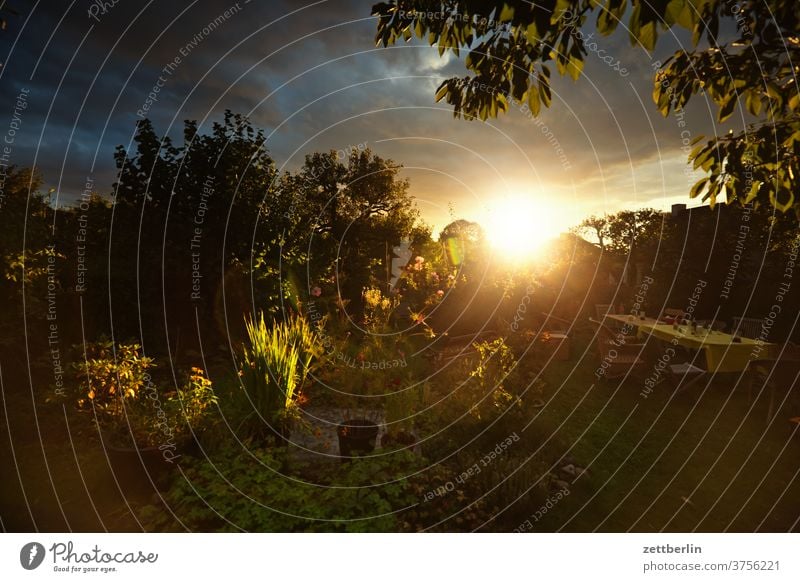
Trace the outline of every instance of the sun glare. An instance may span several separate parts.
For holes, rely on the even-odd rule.
[[[489,242],[496,251],[505,258],[511,260],[521,260],[533,257],[550,240],[558,236],[559,228],[554,210],[541,202],[525,196],[512,196],[498,199],[489,205],[486,234]]]

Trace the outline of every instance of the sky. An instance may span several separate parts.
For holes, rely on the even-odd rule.
[[[0,130],[12,121],[17,95],[27,91],[27,107],[19,117],[11,153],[11,163],[37,167],[61,204],[73,202],[91,175],[100,193],[110,193],[115,174],[113,149],[130,145],[136,121],[145,108],[158,133],[180,138],[184,119],[199,120],[201,131],[222,118],[225,108],[248,115],[268,135],[267,148],[281,170],[297,170],[307,153],[365,145],[379,155],[402,164],[424,219],[438,230],[454,217],[489,222],[502,199],[525,199],[535,228],[563,231],[587,216],[640,207],[669,208],[672,203],[689,203],[688,190],[699,175],[688,172],[682,140],[729,129],[715,126],[712,109],[700,96],[691,101],[682,127],[674,116],[662,118],[652,100],[653,61],[667,57],[688,40],[685,35],[664,34],[654,55],[631,45],[625,31],[597,39],[597,51],[588,53],[583,76],[577,82],[553,75],[553,105],[534,120],[512,105],[510,113],[487,122],[456,120],[447,104],[434,102],[434,91],[443,79],[467,74],[462,61],[417,41],[388,48],[377,48],[370,0],[303,1],[201,0],[186,2],[117,0],[104,2],[78,0],[56,3],[18,2],[22,15],[11,19],[1,39]],[[741,126],[746,120],[735,117],[729,124]],[[156,100],[147,97],[157,87]]]

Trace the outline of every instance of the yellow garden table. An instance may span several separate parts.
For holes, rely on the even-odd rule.
[[[664,323],[652,318],[641,318],[628,315],[606,315],[607,318],[620,322],[631,329],[636,328],[639,338],[649,335],[664,341],[690,349],[702,350],[705,356],[706,368],[709,372],[740,372],[746,370],[750,361],[774,359],[778,345],[747,338],[739,338],[736,342],[731,334],[706,329],[693,333],[691,326],[682,325],[675,329],[672,324]]]

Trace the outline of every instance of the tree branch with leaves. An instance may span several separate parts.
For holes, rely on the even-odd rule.
[[[657,63],[653,83],[653,99],[663,116],[683,108],[693,95],[704,94],[716,105],[718,122],[728,120],[739,107],[743,120],[746,111],[757,120],[739,132],[708,139],[697,137],[688,161],[709,174],[690,189],[690,197],[701,197],[713,205],[721,196],[727,203],[768,204],[783,212],[793,209],[800,217],[800,207],[793,193],[800,151],[800,98],[796,77],[800,53],[800,4],[792,0],[743,0],[735,4],[722,0],[674,0],[655,2],[640,0],[541,0],[479,1],[470,0],[393,0],[373,5],[373,14],[378,17],[376,44],[386,47],[415,36],[438,48],[439,54],[467,52],[464,63],[471,75],[444,80],[434,96],[450,104],[457,118],[485,120],[507,112],[511,102],[527,107],[534,116],[551,105],[551,64],[559,74],[577,80],[582,76],[586,49],[583,35],[575,32],[592,22],[600,35],[611,36],[626,17],[630,42],[652,52],[661,32],[677,27],[691,31],[691,50],[681,49],[663,63]]]

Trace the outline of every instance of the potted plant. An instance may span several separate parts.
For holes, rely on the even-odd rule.
[[[337,375],[342,381],[340,385],[347,405],[343,407],[342,420],[337,427],[337,435],[342,462],[346,462],[355,456],[366,455],[374,451],[379,430],[379,410],[364,403],[372,401],[379,379],[370,369],[369,350],[362,350],[353,358],[343,358],[346,363],[337,362],[338,366],[344,367],[341,373]]]
[[[75,375],[78,407],[85,414],[90,416],[96,427],[108,462],[120,485],[151,482],[161,483],[160,477],[179,460],[196,431],[202,430],[209,407],[217,401],[210,383],[201,369],[193,368],[186,384],[171,395],[162,392],[152,380],[150,369],[154,367],[152,358],[142,356],[138,344],[120,344],[116,347],[109,339],[87,344],[82,361],[71,364]]]
[[[368,454],[374,450],[379,432],[379,423],[385,423],[388,432],[381,437],[382,447],[395,443],[405,446],[414,446],[416,440],[411,419],[415,405],[425,386],[414,387],[414,378],[422,375],[413,373],[413,364],[425,361],[417,357],[410,367],[405,354],[421,351],[421,347],[413,346],[414,336],[429,336],[428,331],[410,334],[406,332],[397,333],[391,324],[400,301],[398,297],[386,297],[379,289],[370,288],[363,291],[364,315],[362,323],[365,334],[358,343],[359,349],[356,356],[343,358],[350,368],[344,367],[348,398],[358,400],[359,408],[348,409],[337,431],[342,459],[347,460],[355,454]],[[419,256],[415,264],[421,268],[423,261]],[[379,409],[377,405],[385,406],[385,412]],[[430,330],[427,326],[423,325],[423,329]]]
[[[366,455],[374,451],[379,430],[379,425],[375,422],[367,418],[360,416],[351,418],[347,418],[340,423],[337,427],[337,434],[342,462],[346,462],[356,456]]]
[[[287,445],[291,424],[299,418],[297,403],[308,377],[322,354],[322,341],[303,316],[291,316],[283,321],[275,322],[268,326],[262,313],[257,320],[249,319],[245,322],[250,345],[243,345],[243,359],[239,374],[250,411],[241,423],[248,426],[251,433],[271,440],[274,444]]]

